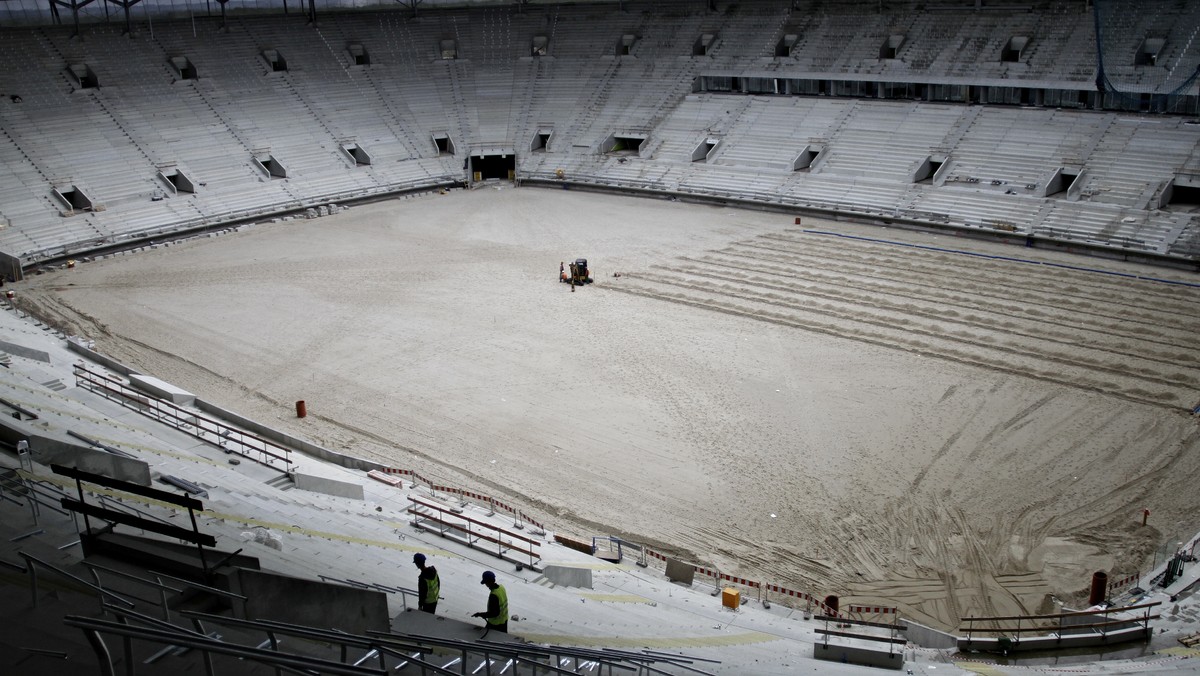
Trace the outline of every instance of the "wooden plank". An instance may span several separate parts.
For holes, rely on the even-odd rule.
[[[402,487],[402,480],[389,474],[381,472],[377,470],[371,470],[366,473],[369,477],[378,481],[397,487]]]

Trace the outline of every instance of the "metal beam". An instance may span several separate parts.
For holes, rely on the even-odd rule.
[[[123,8],[125,17],[125,34],[132,34],[131,18],[130,9],[142,0],[104,0],[108,4],[113,4]]]

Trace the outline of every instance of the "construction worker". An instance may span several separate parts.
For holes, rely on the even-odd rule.
[[[503,633],[507,633],[509,614],[507,596],[505,588],[497,583],[495,574],[491,571],[485,571],[482,576],[481,583],[489,588],[488,607],[487,611],[474,613],[472,617],[483,618],[488,629],[494,629]]]
[[[435,567],[425,565],[426,557],[419,552],[413,555],[413,561],[420,571],[418,579],[418,602],[420,610],[431,614],[435,613],[440,593],[440,579]]]

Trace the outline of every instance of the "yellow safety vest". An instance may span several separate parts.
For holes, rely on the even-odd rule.
[[[425,597],[420,600],[421,604],[425,605],[437,603],[439,599],[440,591],[440,579],[436,572],[432,579],[425,579]]]
[[[499,584],[495,589],[491,590],[491,595],[498,597],[499,607],[499,614],[495,617],[486,618],[487,623],[493,625],[500,625],[506,623],[509,618],[507,596],[505,588]]]

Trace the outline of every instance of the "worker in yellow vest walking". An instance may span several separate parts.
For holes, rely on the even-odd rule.
[[[420,610],[431,614],[435,613],[440,593],[440,579],[435,567],[425,565],[426,557],[419,552],[413,555],[413,561],[420,571],[418,579],[418,602]]]
[[[505,588],[497,583],[495,574],[491,571],[485,571],[480,582],[489,588],[488,607],[487,611],[474,613],[473,617],[484,618],[488,630],[493,629],[507,634],[509,614],[507,596]]]

